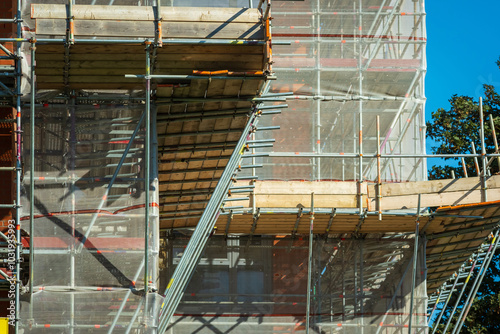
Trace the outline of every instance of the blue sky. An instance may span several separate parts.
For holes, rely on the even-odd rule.
[[[452,94],[467,95],[477,98],[482,95],[482,83],[494,84],[500,91],[500,71],[496,63],[500,55],[500,0],[485,0],[477,2],[461,0],[454,1],[434,0],[427,0],[426,4],[427,20],[427,55],[426,94],[427,99],[426,108],[426,119],[431,120],[431,112],[441,107],[446,109],[449,105],[448,100]],[[432,143],[428,142],[426,151],[431,154],[430,147]],[[429,167],[435,163],[434,159],[428,162]]]

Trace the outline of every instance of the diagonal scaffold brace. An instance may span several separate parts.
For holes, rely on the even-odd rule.
[[[221,213],[221,209],[237,170],[244,152],[247,141],[251,139],[251,135],[255,128],[259,115],[258,108],[255,108],[251,114],[237,144],[211,197],[192,235],[183,255],[170,280],[165,291],[165,300],[161,306],[159,318],[158,334],[165,333],[173,315],[194,272],[216,223],[217,219]]]

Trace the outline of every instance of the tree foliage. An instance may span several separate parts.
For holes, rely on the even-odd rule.
[[[427,136],[435,141],[439,145],[431,147],[432,154],[455,154],[472,153],[472,141],[475,145],[477,153],[481,153],[479,110],[479,101],[469,96],[460,95],[453,95],[449,100],[450,106],[448,109],[440,108],[432,113],[432,119],[426,123],[427,129]],[[489,118],[491,114],[496,132],[498,137],[500,133],[500,97],[493,85],[483,85],[484,93],[483,107],[485,131],[485,144],[487,153],[493,153],[495,150]],[[433,166],[429,171],[429,179],[434,179],[451,178],[452,169],[457,177],[465,177],[462,165],[461,159],[449,158],[445,158],[446,161],[453,161],[453,165]],[[477,168],[474,163],[474,159],[470,158],[465,159],[468,176],[477,175]],[[496,158],[490,169],[493,174],[499,171]],[[500,59],[497,62],[500,68]]]

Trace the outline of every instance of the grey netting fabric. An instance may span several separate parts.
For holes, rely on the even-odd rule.
[[[26,332],[37,332],[50,327],[62,333],[82,333],[117,326],[115,332],[125,332],[128,323],[133,319],[133,327],[151,325],[153,308],[159,300],[144,301],[145,238],[144,155],[144,126],[140,119],[145,109],[140,105],[95,105],[63,104],[53,104],[36,109],[35,160],[29,161],[29,145],[24,149],[26,173],[24,177],[22,223],[34,241],[34,259],[32,276],[34,288],[33,299],[22,303],[22,317]],[[148,278],[155,286],[157,274],[158,234],[157,180],[151,180],[148,246]],[[30,184],[31,176],[28,169],[34,163],[34,231],[29,231]],[[29,136],[25,136],[25,144],[31,142]],[[126,151],[136,129],[137,133]]]
[[[381,153],[395,155],[419,155],[425,153],[424,90],[424,78],[426,66],[425,51],[425,14],[423,1],[273,1],[272,14],[273,18],[273,41],[289,41],[292,45],[275,45],[273,49],[274,70],[278,78],[272,87],[273,92],[293,92],[294,96],[287,100],[289,108],[269,122],[275,125],[281,125],[281,130],[275,134],[277,141],[270,158],[264,159],[265,167],[259,176],[271,179],[339,180],[376,179],[377,173],[373,156],[377,153],[376,116],[380,116]],[[390,181],[426,180],[425,159],[413,158],[382,159],[382,179]],[[357,158],[347,156],[361,153],[365,156],[361,167]],[[305,154],[314,154],[314,157],[299,157]],[[291,166],[283,169],[284,164]]]
[[[305,333],[308,256],[308,239],[293,239],[282,237],[227,238],[213,236],[177,310],[170,333],[247,333],[255,331],[262,333]],[[310,306],[310,321],[315,333],[384,333],[395,333],[409,326],[413,257],[413,239],[400,238],[366,239],[325,239],[317,237],[314,242]],[[412,328],[417,332],[426,332],[426,320],[425,249],[422,243],[419,247],[416,276],[415,303],[412,315]],[[168,241],[166,257],[170,267],[166,271],[173,270],[188,240],[177,238]]]

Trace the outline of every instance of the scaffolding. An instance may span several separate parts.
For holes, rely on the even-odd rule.
[[[467,261],[463,263],[457,271],[430,297],[428,305],[429,325],[432,329],[432,333],[435,333],[440,323],[445,324],[445,328],[441,331],[445,332],[450,328],[450,333],[458,333],[462,327],[479,288],[493,257],[498,246],[498,230],[497,230],[489,236],[489,243],[482,244],[477,251],[473,253]],[[467,297],[463,297],[468,285],[469,281],[473,284]],[[458,319],[455,324],[450,327],[452,321],[454,317],[458,313]],[[452,297],[458,295],[453,304],[449,304]],[[440,305],[439,313],[435,313]],[[447,316],[443,318],[447,311]]]

